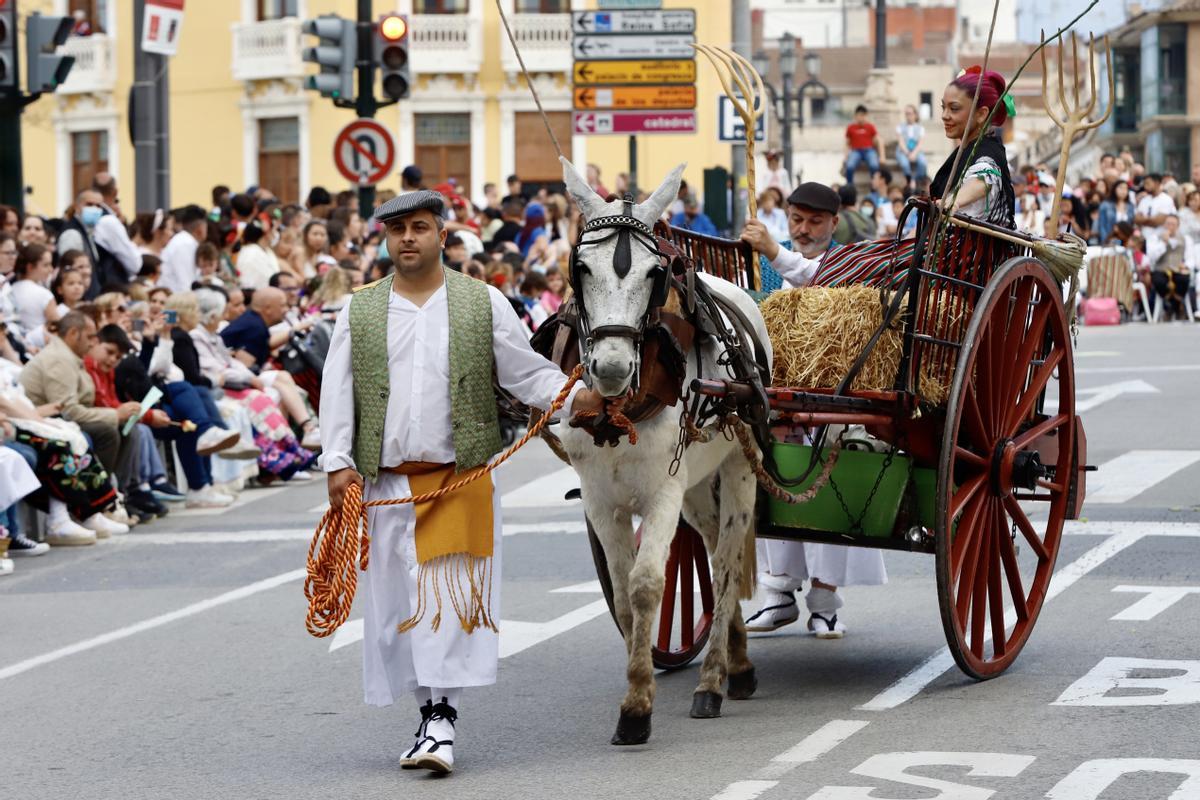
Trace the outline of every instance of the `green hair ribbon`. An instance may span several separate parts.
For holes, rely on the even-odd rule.
[[[1010,93],[1005,93],[1002,98],[1002,101],[1006,109],[1008,118],[1015,118],[1017,115],[1017,111],[1014,99],[1012,97]]]

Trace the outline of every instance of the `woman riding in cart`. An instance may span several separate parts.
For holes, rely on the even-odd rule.
[[[947,138],[960,143],[939,169],[931,186],[932,199],[953,203],[954,211],[1004,227],[1015,228],[1015,196],[999,129],[1013,112],[1003,76],[972,66],[947,85],[942,100],[942,122]],[[883,584],[888,579],[880,551],[807,542],[761,539],[758,543],[759,580],[765,589],[763,605],[745,621],[750,632],[773,631],[800,619],[795,593],[808,578],[811,587],[805,599],[809,611],[808,630],[821,638],[842,638],[846,629],[838,614],[844,602],[837,592],[838,586]],[[891,242],[864,242],[862,247],[833,245],[829,237],[838,221],[836,195],[825,186],[803,183],[789,199],[789,224],[793,240],[790,250],[773,241],[762,224],[751,220],[741,236],[783,277],[786,286],[828,285],[863,282],[868,283],[894,273],[890,265],[897,256]],[[973,114],[970,106],[978,88],[978,100]],[[991,129],[980,138],[978,133],[985,124]],[[967,150],[961,160],[958,153],[965,141]],[[864,251],[862,259],[853,255],[858,248]]]

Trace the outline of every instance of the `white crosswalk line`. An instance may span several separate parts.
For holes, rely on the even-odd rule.
[[[565,500],[564,496],[567,492],[580,486],[580,480],[574,469],[567,467],[540,478],[505,494],[502,499],[504,509],[526,508],[551,509],[580,507],[580,500]]]
[[[1089,477],[1085,505],[1110,504],[1124,503],[1170,477],[1175,473],[1200,461],[1200,450],[1133,450],[1101,465],[1098,471]]]

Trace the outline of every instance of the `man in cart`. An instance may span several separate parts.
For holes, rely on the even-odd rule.
[[[847,629],[838,615],[845,602],[837,591],[840,586],[882,585],[887,579],[881,550],[815,543],[759,539],[757,545],[759,580],[764,589],[764,600],[761,608],[746,620],[747,631],[756,632],[773,631],[799,620],[799,610],[795,592],[809,579],[810,587],[805,599],[809,615],[807,629],[819,638],[842,638]],[[839,197],[830,187],[814,182],[805,182],[788,197],[788,223],[792,249],[787,249],[771,237],[765,225],[757,219],[748,221],[741,235],[782,276],[785,287],[803,287],[811,284],[826,253],[837,245],[833,241],[833,232],[838,223]]]

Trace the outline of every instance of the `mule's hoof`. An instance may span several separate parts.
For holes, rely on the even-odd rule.
[[[690,714],[691,718],[717,718],[721,716],[722,695],[716,692],[698,691],[693,696],[693,702]]]
[[[646,743],[650,737],[651,729],[651,715],[638,716],[622,711],[619,718],[617,728],[611,740],[611,744],[620,746],[637,745]]]
[[[745,700],[750,698],[755,692],[757,688],[757,680],[755,670],[752,666],[751,668],[743,672],[729,675],[727,696],[732,700]]]

